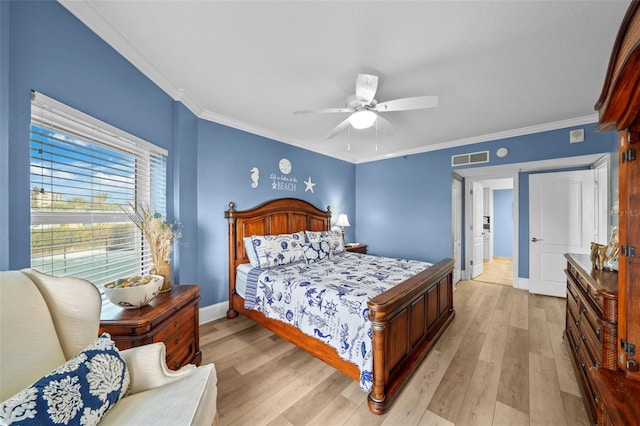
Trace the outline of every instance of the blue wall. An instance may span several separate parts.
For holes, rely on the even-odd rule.
[[[513,213],[514,191],[511,189],[505,189],[501,190],[493,190],[493,219],[492,228],[494,243],[494,256],[512,258],[513,254],[514,220]]]
[[[168,150],[167,183],[168,217],[181,223],[182,235],[173,254],[174,278],[175,283],[197,283],[203,285],[201,307],[227,300],[227,224],[223,215],[230,200],[236,202],[239,209],[245,209],[275,197],[299,197],[325,209],[330,204],[335,214],[344,212],[355,217],[355,165],[199,119],[182,104],[172,99],[59,4],[52,1],[0,2],[0,139],[0,236],[0,270],[25,268],[30,266],[29,150],[30,92],[35,90]],[[293,162],[292,175],[298,179],[296,191],[273,191],[269,185],[268,173],[277,172],[278,161],[285,156]],[[260,188],[251,188],[250,169],[255,166],[261,169]],[[316,185],[313,193],[305,190],[304,181],[310,176]],[[347,230],[349,239],[355,235],[355,225]]]
[[[227,273],[228,258],[227,243],[228,226],[223,214],[230,202],[234,202],[236,210],[246,209],[273,198],[291,197],[303,199],[320,208],[331,207],[333,224],[339,213],[346,213],[350,218],[355,216],[354,190],[355,186],[355,165],[344,162],[211,122],[200,121],[198,135],[198,193],[199,275],[203,282],[211,282],[216,290],[214,300],[225,300],[228,294],[227,289],[228,278]],[[278,164],[281,158],[287,158],[292,164],[292,171],[285,177],[296,180],[294,190],[273,189],[271,174],[278,178],[284,175],[279,171]],[[259,171],[258,187],[252,189],[251,170],[255,166]],[[315,185],[312,193],[303,182],[310,178]],[[353,228],[346,228],[346,240],[350,239],[354,233]],[[226,271],[220,276],[219,271]]]
[[[601,153],[608,153],[616,149],[617,138],[615,132],[595,133],[594,124],[579,126],[585,130],[585,142],[577,144],[568,144],[569,132],[572,128],[562,129],[480,143],[471,146],[463,146],[356,165],[356,205],[357,241],[368,244],[370,253],[415,258],[432,262],[452,255],[451,228],[451,172],[468,166],[452,168],[451,155],[490,150],[490,162],[475,167],[482,167]],[[519,276],[528,278],[528,176],[520,174],[519,191]],[[494,154],[499,147],[508,147],[509,155],[500,159]],[[526,254],[521,250],[526,245]]]
[[[10,37],[9,26],[9,3],[5,2],[0,2],[0,235],[4,235],[0,240],[0,270],[5,270],[9,268],[9,255],[10,251],[8,234],[9,225],[8,221],[9,217],[9,106],[9,63],[8,59],[9,55],[9,41]]]

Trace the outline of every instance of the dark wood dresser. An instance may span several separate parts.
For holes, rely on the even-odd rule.
[[[566,317],[565,339],[569,346],[583,393],[583,399],[592,422],[596,423],[599,393],[589,373],[589,367],[617,370],[617,325],[618,303],[618,273],[593,269],[588,255],[580,254],[566,254],[567,264],[567,282]]]
[[[100,319],[100,331],[109,333],[119,349],[123,350],[155,342],[164,342],[166,347],[167,364],[169,368],[176,370],[189,363],[200,365],[202,356],[199,346],[199,315],[200,285],[176,285],[168,292],[159,294],[150,304],[139,309],[123,309],[104,299]]]

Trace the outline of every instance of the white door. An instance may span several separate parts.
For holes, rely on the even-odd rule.
[[[473,243],[471,263],[471,279],[475,278],[483,273],[483,250],[484,246],[483,223],[483,185],[477,182],[472,182],[472,222],[471,229],[473,237]]]
[[[580,170],[578,171],[538,174],[531,175],[529,182],[529,206],[530,288],[531,293],[562,297],[566,297],[566,278],[564,272],[566,265],[565,253],[589,253],[591,241],[596,238],[594,170]]]
[[[462,261],[462,254],[461,250],[462,246],[462,209],[463,187],[461,180],[454,178],[452,185],[452,201],[453,239],[453,257],[454,261],[453,282],[455,284],[461,279]]]

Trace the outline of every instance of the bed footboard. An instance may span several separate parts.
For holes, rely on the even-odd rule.
[[[453,259],[445,259],[368,302],[373,331],[373,386],[368,398],[369,410],[377,414],[383,414],[455,315],[453,307],[453,290],[452,285]]]

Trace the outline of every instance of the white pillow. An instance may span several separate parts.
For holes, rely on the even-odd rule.
[[[259,266],[259,262],[257,254],[255,248],[253,244],[252,237],[244,237],[243,240],[244,245],[246,253],[252,267],[257,267]]]
[[[305,259],[302,246],[305,242],[304,232],[299,232],[292,234],[285,234],[258,236],[252,236],[252,241],[258,258],[259,266],[265,268],[297,262]]]
[[[310,243],[319,242],[323,240],[328,241],[331,248],[332,254],[340,253],[345,251],[344,242],[340,231],[305,231],[305,232]]]

